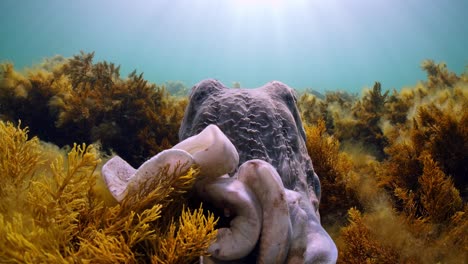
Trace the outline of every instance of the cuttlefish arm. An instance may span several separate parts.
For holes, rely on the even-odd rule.
[[[318,208],[314,208],[314,206],[309,205],[314,204],[303,198],[300,202],[300,207],[304,209],[308,216],[307,229],[307,249],[304,255],[304,263],[336,263],[338,256],[338,251],[336,246],[329,234],[325,230],[320,223],[320,218],[318,212]],[[315,194],[311,191],[311,200],[316,200]]]
[[[184,140],[173,147],[173,149],[179,149],[184,150],[191,154],[195,163],[200,167],[200,176],[203,178],[216,178],[234,171],[237,167],[239,163],[239,156],[235,147],[222,131],[215,125],[209,125],[198,134]]]
[[[102,174],[109,190],[116,200],[120,202],[128,195],[132,195],[137,190],[146,186],[151,186],[151,182],[165,180],[157,178],[165,175],[160,173],[162,169],[168,167],[168,171],[167,175],[179,176],[185,174],[191,166],[196,165],[200,170],[199,178],[215,178],[234,171],[238,167],[239,157],[237,151],[233,145],[217,126],[213,125],[209,125],[200,133],[181,142],[170,149],[162,151],[145,162],[137,169],[134,168],[119,156],[115,156],[105,163],[102,169]],[[177,168],[177,175],[173,175]],[[145,182],[145,186],[141,185]]]
[[[257,259],[257,263],[282,263],[286,260],[290,245],[292,230],[287,199],[284,186],[279,175],[274,167],[270,164],[262,160],[249,160],[239,167],[238,180],[242,182],[246,185],[254,192],[262,207],[263,217],[262,228],[259,247],[259,255]]]
[[[285,192],[289,210],[292,227],[291,243],[286,263],[290,264],[297,263],[304,263],[304,254],[307,248],[308,238],[307,230],[308,218],[306,213],[300,206],[301,201],[302,197],[299,193],[291,190],[286,189]]]
[[[196,183],[196,191],[201,198],[218,208],[223,210],[227,217],[234,216],[230,223],[229,227],[218,229],[216,241],[209,246],[208,252],[212,257],[218,260],[228,261],[242,258],[248,255],[254,248],[259,238],[262,224],[262,211],[259,203],[256,197],[250,189],[242,182],[232,178],[226,177],[222,177],[215,179],[211,179]]]
[[[104,164],[102,171],[103,177],[111,193],[118,202],[120,202],[128,195],[134,194],[141,188],[146,188],[151,185],[153,181],[158,181],[163,180],[156,177],[156,176],[167,175],[174,175],[175,170],[177,169],[178,176],[185,174],[194,163],[192,156],[184,150],[170,149],[161,152],[144,163],[137,169],[135,169],[123,159],[118,156],[114,157]],[[168,169],[167,173],[163,174],[159,172],[167,168]]]
[[[320,220],[316,209],[311,201],[316,199],[315,195],[312,191],[309,195],[314,199],[307,197],[302,193],[290,190],[286,190],[286,193],[293,230],[291,245],[286,263],[291,264],[295,263],[308,264],[336,263],[338,254],[336,246],[331,238],[320,224]]]
[[[114,197],[118,202],[122,201],[126,194],[126,190],[128,183],[129,179],[135,174],[136,170],[129,164],[119,156],[115,156],[105,163],[102,168],[102,174],[105,182],[109,190]]]

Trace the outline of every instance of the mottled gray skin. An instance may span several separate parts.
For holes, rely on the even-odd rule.
[[[256,159],[264,160],[275,168],[281,179],[285,189],[290,190],[286,192],[293,231],[286,263],[336,263],[337,252],[334,243],[320,224],[320,216],[318,210],[320,195],[320,182],[313,169],[312,162],[307,152],[305,141],[306,137],[296,103],[296,95],[293,89],[280,82],[274,81],[255,89],[229,89],[217,80],[209,79],[201,82],[193,87],[183,121],[178,135],[181,141],[200,132],[211,123],[217,125],[233,144],[239,153],[239,164]],[[230,175],[237,178],[237,170]]]
[[[286,188],[300,192],[308,192],[308,186],[313,186],[316,196],[320,198],[320,184],[314,172],[311,160],[307,152],[305,141],[305,134],[297,107],[295,91],[284,84],[276,81],[269,83],[262,87],[254,89],[229,89],[216,80],[209,79],[198,83],[192,90],[189,103],[178,135],[181,141],[200,132],[209,124],[216,124],[231,141],[239,152],[240,164],[253,159],[260,159],[266,161],[275,167],[280,175]]]

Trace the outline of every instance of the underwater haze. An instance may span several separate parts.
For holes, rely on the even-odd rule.
[[[419,66],[424,59],[447,62],[448,68],[459,74],[468,66],[468,25],[466,17],[468,12],[468,0],[438,1],[408,0],[194,0],[141,0],[137,1],[109,0],[94,1],[90,0],[72,1],[50,0],[1,0],[0,5],[0,61],[12,61],[18,69],[31,66],[57,54],[70,57],[82,50],[86,52],[95,51],[96,60],[106,60],[121,65],[124,76],[135,69],[139,72],[144,72],[145,79],[158,84],[173,80],[181,81],[190,86],[206,78],[217,78],[228,86],[238,81],[242,87],[258,87],[271,80],[279,80],[297,89],[311,88],[320,91],[341,89],[350,92],[360,92],[362,88],[372,86],[375,81],[380,81],[384,89],[398,89],[415,84],[426,76]]]

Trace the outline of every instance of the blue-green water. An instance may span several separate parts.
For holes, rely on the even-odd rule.
[[[437,1],[417,0],[180,0],[138,0],[134,1],[112,0],[29,0],[0,0],[0,61],[10,60],[20,69],[57,54],[68,57],[82,50],[87,52],[96,51],[96,60],[107,60],[121,65],[123,75],[135,69],[144,73],[145,78],[158,84],[170,80],[180,80],[190,86],[204,78],[216,78],[229,85],[238,80],[243,87],[257,87],[271,80],[280,80],[295,88],[312,88],[319,91],[339,89],[355,92],[373,85],[374,81],[381,81],[385,89],[397,88],[412,85],[425,78],[425,73],[418,67],[424,58],[447,62],[448,68],[458,73],[463,72],[468,61],[468,0]]]

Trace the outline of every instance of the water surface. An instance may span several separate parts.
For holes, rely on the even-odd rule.
[[[375,81],[381,81],[384,89],[400,88],[404,86],[413,85],[419,80],[425,79],[425,74],[418,65],[425,59],[446,62],[450,70],[461,73],[468,64],[468,25],[466,17],[468,13],[468,1],[459,0],[445,1],[401,0],[180,0],[127,1],[121,0],[86,0],[74,1],[52,0],[1,0],[0,5],[0,61],[8,60],[14,62],[18,69],[40,62],[44,58],[58,54],[68,57],[82,50],[87,52],[96,51],[96,60],[107,60],[121,65],[123,74],[127,74],[134,69],[144,73],[146,79],[159,84],[169,80],[180,80],[190,86],[204,78],[217,78],[229,86],[238,81],[244,87],[257,87],[271,80],[280,80],[298,89],[311,88],[319,91],[341,89],[357,93],[364,87],[371,87]]]

